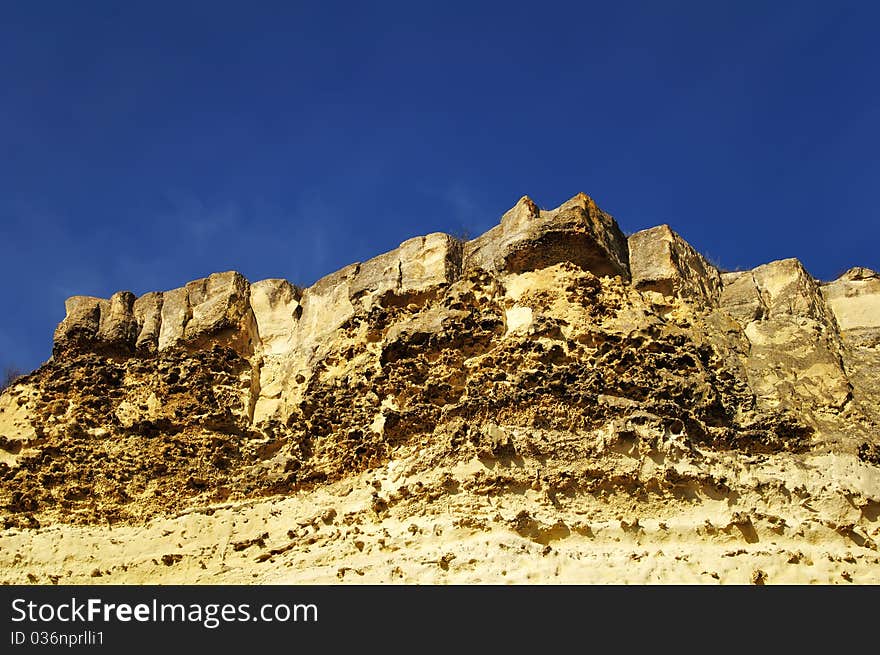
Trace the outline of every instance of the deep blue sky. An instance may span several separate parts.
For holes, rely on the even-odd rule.
[[[879,4],[868,2],[417,2],[397,3],[5,2],[0,10],[0,259],[0,366],[36,367],[50,355],[52,330],[62,317],[65,297],[168,289],[218,270],[238,269],[252,280],[283,276],[304,286],[337,268],[393,248],[404,239],[433,231],[481,234],[524,193],[548,209],[584,190],[628,232],[667,222],[713,261],[732,269],[797,255],[817,278],[831,279],[853,264],[880,268],[880,162]]]

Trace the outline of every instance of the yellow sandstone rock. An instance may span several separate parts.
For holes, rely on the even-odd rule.
[[[0,580],[5,582],[210,583],[585,583],[879,583],[880,533],[880,277],[859,267],[828,284],[818,283],[795,258],[772,262],[748,271],[722,273],[665,224],[625,238],[613,219],[582,193],[556,209],[544,210],[525,196],[490,231],[466,243],[440,232],[407,240],[394,250],[328,275],[305,289],[279,279],[250,282],[237,272],[217,273],[168,291],[68,299],[51,360],[0,394]]]

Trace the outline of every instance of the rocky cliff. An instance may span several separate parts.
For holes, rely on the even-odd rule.
[[[590,197],[580,194],[550,212],[524,197],[490,231],[467,243],[441,233],[410,239],[392,251],[334,273],[303,289],[279,279],[250,282],[236,272],[217,273],[170,291],[68,299],[51,360],[0,395],[1,565],[5,581],[74,581],[91,575],[110,581],[535,581],[880,582],[880,435],[880,274],[855,267],[833,282],[819,283],[794,258],[773,262],[750,271],[720,272],[665,224],[627,237]]]

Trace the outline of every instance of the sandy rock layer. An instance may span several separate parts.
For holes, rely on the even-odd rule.
[[[611,218],[583,194],[549,212],[525,197],[488,233],[464,244],[442,233],[411,239],[387,254],[347,267],[303,290],[281,279],[251,283],[236,272],[218,273],[167,292],[70,298],[50,361],[0,394],[0,577],[7,582],[215,583],[219,582],[560,583],[564,582],[880,583],[880,414],[877,273],[857,267],[829,285],[813,279],[796,259],[773,262],[750,271],[720,272],[666,225],[625,237]]]

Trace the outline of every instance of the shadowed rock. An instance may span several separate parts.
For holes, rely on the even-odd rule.
[[[221,273],[215,273],[206,278],[190,282],[186,284],[187,300],[190,308],[191,316],[185,325],[184,338],[187,343],[196,344],[212,336],[225,331],[239,332],[247,329],[248,323],[252,316],[249,300],[249,282],[239,272],[229,271]]]

